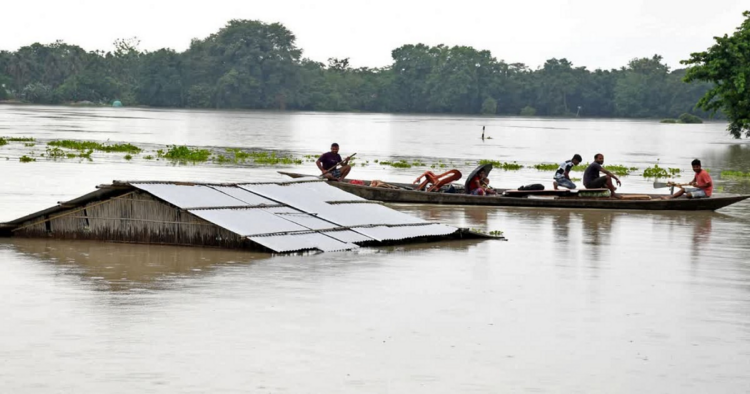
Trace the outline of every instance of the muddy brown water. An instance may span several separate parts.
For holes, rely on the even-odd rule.
[[[598,392],[741,393],[750,388],[750,202],[714,212],[672,212],[668,213],[402,205],[392,207],[428,220],[487,230],[503,230],[510,241],[465,241],[372,248],[358,252],[289,256],[197,248],[0,238],[0,392],[46,393],[337,392],[449,393],[462,392]],[[280,167],[206,164],[185,167],[136,157],[128,162],[119,154],[95,154],[92,162],[72,160],[20,163],[17,158],[33,149],[43,153],[45,141],[62,138],[134,143],[152,151],[168,144],[266,149],[299,156],[321,152],[335,139],[345,153],[356,152],[371,165],[354,169],[361,178],[410,181],[424,168],[396,169],[374,165],[373,160],[403,159],[451,163],[465,171],[470,161],[484,158],[530,164],[561,161],[576,152],[587,158],[601,150],[607,162],[644,168],[655,163],[688,171],[691,158],[701,157],[723,192],[747,192],[747,183],[719,177],[722,170],[750,171],[750,146],[726,137],[723,124],[663,125],[650,121],[544,119],[199,111],[0,106],[0,135],[37,137],[35,148],[16,143],[0,147],[0,221],[9,220],[77,196],[114,179],[154,179],[208,181],[274,180],[279,169],[313,173],[312,163]],[[549,173],[526,169],[515,172],[493,171],[493,184],[511,187],[535,181],[549,183]],[[623,191],[650,192],[649,181],[635,174],[623,178]],[[482,124],[493,139],[480,141]]]

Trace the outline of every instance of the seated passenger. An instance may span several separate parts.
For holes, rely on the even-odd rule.
[[[603,154],[597,153],[595,156],[595,161],[588,166],[584,173],[583,180],[585,188],[590,189],[605,188],[609,189],[613,198],[621,198],[615,192],[616,188],[612,182],[613,178],[617,183],[618,186],[621,186],[621,182],[618,177],[609,171],[602,167],[604,160]],[[600,172],[606,174],[600,177]]]
[[[493,195],[497,192],[489,186],[490,181],[485,171],[481,170],[470,180],[469,185],[469,193],[473,195]]]
[[[576,189],[576,185],[572,181],[569,176],[570,170],[575,166],[581,163],[582,158],[579,154],[575,154],[572,159],[561,163],[559,167],[553,177],[553,186],[554,190],[558,190],[558,186],[564,187],[568,189]]]

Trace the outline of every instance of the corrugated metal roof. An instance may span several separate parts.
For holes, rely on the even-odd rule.
[[[251,205],[247,203],[223,193],[208,186],[202,185],[185,185],[162,183],[131,183],[132,186],[145,191],[163,200],[183,209],[188,209],[198,207],[238,207]]]
[[[307,182],[296,184],[283,185],[275,184],[258,184],[240,185],[243,188],[268,197],[283,204],[293,206],[306,212],[314,214],[322,219],[330,221],[342,226],[356,226],[363,225],[428,223],[421,219],[413,217],[378,204],[328,204],[327,201],[353,201],[358,200],[367,201],[322,182]],[[312,191],[308,194],[308,188]]]
[[[301,234],[274,236],[267,236],[249,237],[250,240],[277,252],[283,253],[317,249],[326,252],[352,250],[360,248],[357,244],[343,242],[329,236],[319,233],[309,233],[305,234]]]
[[[115,181],[113,185],[70,201],[62,205],[24,217],[9,223],[11,225],[52,213],[63,212],[74,206],[81,207],[92,201],[118,196],[139,189],[207,221],[244,237],[277,252],[289,252],[309,250],[333,251],[357,249],[357,244],[374,241],[399,240],[417,237],[449,235],[456,232],[457,228],[426,222],[378,204],[374,204],[320,181],[294,181],[287,183],[221,184],[192,184],[154,181],[126,182]]]
[[[382,226],[363,228],[358,228],[357,231],[379,241],[395,241],[413,238],[433,236],[446,236],[455,233],[458,229],[440,224],[426,224],[428,225],[408,226],[398,226],[392,227]]]
[[[272,205],[276,203],[266,198],[262,197],[243,189],[238,187],[220,186],[212,186],[212,188],[220,192],[224,193],[245,203],[249,205],[259,205],[263,204],[268,205]]]
[[[271,212],[286,220],[293,222],[310,229],[315,230],[321,230],[334,228],[339,226],[338,224],[323,220],[314,215],[310,214],[288,207],[281,207],[277,208],[267,208],[266,211]]]
[[[356,231],[348,230],[330,231],[320,232],[337,239],[343,242],[352,243],[361,243],[363,242],[378,241],[375,239],[367,236],[360,233],[362,229],[356,229]]]
[[[399,212],[379,204],[341,204],[335,205],[325,204],[317,207],[315,212],[320,217],[346,227],[355,226],[388,224],[392,225],[407,224],[428,224],[424,220]]]
[[[228,230],[243,236],[286,232],[305,231],[310,229],[302,226],[277,215],[264,209],[243,209],[221,209],[199,210],[191,210],[190,213],[215,224]]]
[[[280,183],[268,183],[238,184],[241,187],[278,200],[290,201],[312,201],[317,202],[342,201],[367,201],[367,200],[331,186],[324,181],[291,181]]]

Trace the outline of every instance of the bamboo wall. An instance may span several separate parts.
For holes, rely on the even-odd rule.
[[[21,225],[12,234],[19,237],[96,240],[125,242],[234,248],[248,248],[253,244],[234,233],[217,226],[155,198],[149,194],[141,191],[133,191],[122,196],[103,201],[92,202],[85,205],[54,214],[49,218],[36,218]]]

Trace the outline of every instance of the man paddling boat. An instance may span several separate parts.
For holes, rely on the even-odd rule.
[[[342,160],[341,156],[338,154],[339,146],[335,141],[331,146],[331,151],[320,156],[316,162],[317,166],[321,172],[322,176],[329,180],[336,181],[343,181],[351,170],[351,167],[348,163],[351,157],[349,156]]]
[[[712,179],[706,170],[703,170],[699,159],[694,159],[691,163],[695,176],[689,185],[695,187],[686,189],[682,187],[676,192],[673,195],[664,197],[664,199],[678,198],[685,194],[687,198],[694,198],[694,199],[711,197],[713,189]]]

